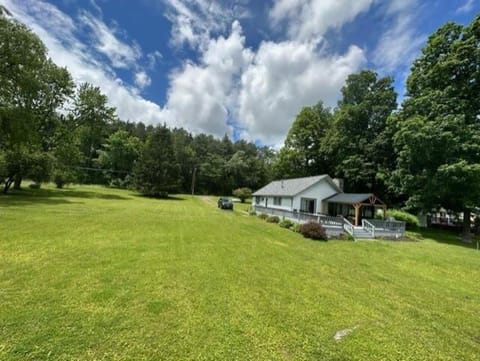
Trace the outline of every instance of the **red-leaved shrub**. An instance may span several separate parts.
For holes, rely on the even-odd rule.
[[[325,230],[319,223],[313,222],[309,222],[302,225],[301,224],[300,232],[305,238],[309,238],[315,240],[322,240],[326,241],[328,238]]]

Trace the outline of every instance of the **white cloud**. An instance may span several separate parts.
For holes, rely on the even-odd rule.
[[[468,13],[471,11],[472,11],[475,1],[476,0],[466,0],[465,3],[456,10],[456,13]]]
[[[345,55],[329,56],[318,52],[314,43],[301,43],[294,40],[280,43],[266,42],[261,44],[253,62],[241,77],[241,91],[239,99],[239,114],[240,124],[244,131],[244,135],[253,140],[259,140],[265,143],[278,145],[282,143],[296,115],[304,106],[314,104],[322,99],[327,106],[334,106],[339,96],[339,91],[348,75],[357,71],[365,64],[364,51],[353,45]]]
[[[229,0],[220,2],[213,0],[163,0],[167,6],[166,17],[172,22],[171,42],[174,46],[179,47],[186,44],[194,48],[198,47],[203,49],[207,45],[212,35],[227,30],[229,25],[235,20],[248,16],[248,12],[243,4],[246,0]]]
[[[244,47],[245,38],[238,22],[233,22],[231,33],[228,38],[221,36],[217,39],[211,39],[208,43],[199,64],[187,62],[182,69],[172,74],[170,88],[168,92],[168,99],[165,109],[171,122],[175,122],[195,132],[201,131],[220,136],[226,133],[231,133],[232,129],[227,125],[229,114],[235,103],[236,97],[236,87],[238,83],[238,76],[250,62],[253,56],[252,52]]]
[[[392,18],[392,22],[386,32],[381,36],[376,48],[372,55],[372,60],[380,72],[385,73],[390,73],[410,65],[415,57],[419,52],[426,39],[426,35],[422,34],[417,34],[416,19],[418,8],[417,0],[392,0],[386,10],[386,15]]]
[[[288,33],[291,39],[306,41],[322,37],[328,29],[332,28],[339,29],[346,23],[350,22],[358,15],[363,12],[367,11],[376,0],[275,0],[272,8],[270,12],[270,16],[273,26],[278,26],[283,23],[286,23]]]
[[[114,29],[110,29],[103,21],[86,12],[82,12],[79,19],[82,23],[91,29],[93,38],[95,43],[95,48],[109,59],[113,67],[118,68],[132,68],[136,66],[138,61],[142,55],[141,51],[138,45],[134,44],[131,45],[119,39]]]
[[[160,61],[163,57],[163,56],[160,51],[156,50],[155,51],[147,54],[148,65],[148,69],[152,70],[153,69],[155,68],[159,60]]]
[[[142,70],[142,71],[137,72],[135,75],[135,83],[137,87],[141,90],[147,87],[151,84],[151,79],[146,72]]]

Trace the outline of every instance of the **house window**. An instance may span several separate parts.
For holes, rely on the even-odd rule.
[[[312,214],[316,212],[316,201],[315,199],[301,198],[301,212],[307,213],[311,213]]]
[[[274,197],[273,200],[273,204],[277,206],[280,206],[281,204],[281,197]]]
[[[255,197],[255,202],[256,204],[260,204],[261,200],[262,199],[258,196]]]

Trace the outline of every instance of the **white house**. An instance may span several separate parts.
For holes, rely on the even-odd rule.
[[[277,209],[296,212],[297,211],[314,214],[319,213],[327,214],[328,210],[328,205],[324,200],[343,191],[336,182],[327,175],[321,175],[309,177],[274,181],[253,193],[254,198],[253,201],[255,206]]]
[[[273,214],[295,219],[300,219],[300,213],[306,219],[311,219],[315,215],[342,216],[350,220],[357,227],[363,219],[374,218],[375,207],[386,208],[385,204],[372,193],[343,193],[343,181],[339,179],[333,179],[327,175],[309,177],[274,181],[253,193],[253,208],[261,213]]]

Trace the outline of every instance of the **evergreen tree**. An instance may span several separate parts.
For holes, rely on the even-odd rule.
[[[134,177],[135,186],[142,194],[153,197],[167,197],[169,192],[177,191],[179,186],[179,166],[176,161],[173,146],[173,142],[170,130],[165,125],[157,127],[149,134],[143,150],[135,168]]]

